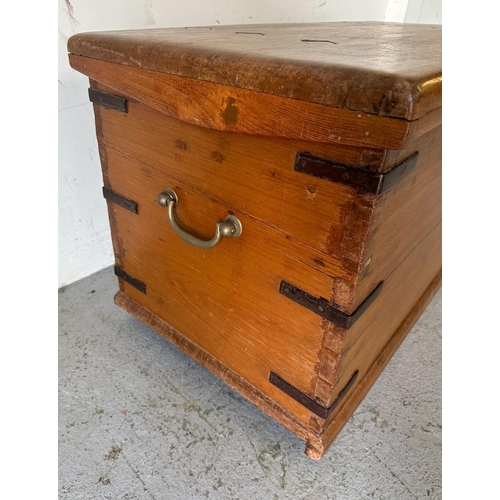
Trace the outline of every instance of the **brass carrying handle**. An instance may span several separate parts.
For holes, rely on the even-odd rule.
[[[187,231],[179,225],[175,217],[175,209],[178,203],[178,198],[174,190],[170,188],[167,188],[157,196],[157,201],[160,206],[167,208],[168,218],[170,223],[176,234],[182,238],[187,243],[198,248],[202,248],[206,249],[211,248],[218,244],[222,237],[239,237],[242,232],[242,225],[238,218],[232,215],[228,215],[223,222],[217,222],[215,236],[209,240],[203,240],[192,234]]]

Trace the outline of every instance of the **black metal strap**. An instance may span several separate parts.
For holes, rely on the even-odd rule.
[[[138,214],[138,204],[132,200],[126,198],[104,187],[103,188],[103,195],[106,200],[113,203],[117,204],[133,213]]]
[[[419,153],[417,152],[405,160],[401,162],[388,172],[384,173],[380,173],[361,168],[357,168],[330,160],[312,155],[306,152],[299,152],[296,156],[294,170],[300,172],[324,179],[342,184],[374,194],[380,194],[388,190],[396,184],[412,171],[414,170],[417,164]]]
[[[88,90],[89,94],[89,98],[92,103],[102,105],[108,108],[117,110],[121,112],[127,113],[127,101],[125,98],[117,96],[104,92],[95,89],[89,88]]]
[[[147,293],[146,284],[139,280],[135,278],[120,268],[116,266],[114,268],[115,275],[124,281],[128,283],[137,289],[141,292],[145,294]]]
[[[383,281],[378,285],[359,306],[356,310],[350,315],[331,305],[324,299],[315,297],[295,286],[283,280],[282,279],[280,286],[279,292],[294,301],[319,315],[324,318],[345,329],[349,329],[369,307],[380,293],[383,287]]]
[[[344,388],[340,392],[335,400],[330,407],[326,408],[321,405],[274,373],[275,372],[270,372],[269,382],[274,385],[308,409],[323,419],[327,419],[356,381],[359,371],[356,370]]]

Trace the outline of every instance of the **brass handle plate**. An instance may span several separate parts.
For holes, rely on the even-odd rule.
[[[160,206],[166,207],[169,221],[176,234],[187,243],[198,248],[208,249],[213,247],[218,244],[222,237],[239,237],[242,232],[242,225],[238,218],[232,215],[228,215],[223,222],[217,222],[215,236],[209,240],[204,240],[190,233],[180,226],[175,217],[175,209],[178,203],[178,196],[172,188],[167,188],[157,196],[157,201]]]

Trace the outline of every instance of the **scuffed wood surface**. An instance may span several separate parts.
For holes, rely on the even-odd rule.
[[[268,137],[277,137],[307,141],[349,145],[363,148],[396,149],[403,147],[410,132],[414,127],[411,122],[366,113],[334,108],[320,105],[198,80],[116,64],[78,56],[70,55],[70,64],[74,69],[111,88],[146,104],[170,116],[192,124],[221,131]]]
[[[423,240],[385,280],[383,291],[352,328],[347,331],[333,325],[327,330],[320,355],[322,359],[318,372],[319,377],[315,395],[323,401],[326,407],[331,404],[355,371],[359,369],[358,385],[402,323],[418,302],[421,296],[441,271],[441,223],[423,239]],[[335,419],[340,407],[328,419]],[[437,284],[430,299],[438,288]]]
[[[216,247],[206,250],[193,247],[181,240],[170,227],[165,208],[157,205],[156,196],[167,187],[173,187],[180,198],[176,213],[179,221],[187,230],[207,239],[213,236],[216,222],[224,219],[229,210],[223,203],[209,198],[181,182],[108,147],[106,151],[107,188],[138,202],[138,215],[109,202],[110,216],[113,220],[113,236],[120,264],[124,271],[147,285],[147,294],[142,293],[126,282],[121,281],[121,290],[134,300],[179,331],[257,388],[280,403],[286,396],[268,382],[270,370],[285,375],[288,381],[303,392],[312,394],[323,333],[322,317],[304,309],[297,315],[296,303],[279,294],[280,282],[284,277],[330,300],[332,292],[332,278],[315,270],[287,254],[288,241],[285,235],[238,211],[233,211],[243,224],[243,234],[237,238],[224,238]],[[308,411],[299,404],[288,405],[298,418],[307,419]]]
[[[120,291],[115,296],[115,303],[121,307],[137,319],[148,326],[199,363],[275,420],[304,440],[319,444],[321,443],[316,434],[305,424],[283,406],[277,403],[275,399],[270,398],[257,389],[242,377],[226,366],[215,357],[195,344],[187,337],[162,320],[125,294]]]
[[[129,113],[124,114],[98,106],[95,111],[99,126],[99,141],[190,186],[210,198],[222,202],[231,210],[248,215],[272,227],[284,235],[288,242],[286,251],[294,258],[325,274],[352,283],[360,264],[376,197],[359,193],[351,188],[297,172],[293,168],[296,152],[305,149],[319,154],[326,150],[339,161],[359,161],[359,154],[350,148],[328,146],[292,141],[272,140],[235,134],[227,134],[192,126],[170,118],[135,101],[129,101]],[[352,294],[344,300],[349,305],[353,300]],[[103,86],[93,84],[97,89],[110,90]],[[207,235],[214,229],[210,225]]]
[[[415,151],[420,151],[417,167],[414,171],[380,198],[377,202],[362,259],[363,263],[357,281],[353,307],[359,305],[375,286],[393,272],[406,257],[442,220],[442,140],[441,125],[413,142],[402,152],[402,156],[411,154]]]
[[[114,302],[186,353],[275,420],[306,441],[305,453],[313,460],[320,460],[364,398],[439,288],[441,283],[441,273],[439,272],[419,298],[375,360],[349,394],[344,402],[329,420],[322,421],[311,414],[311,420],[306,424],[286,408],[297,403],[289,398],[280,405],[275,398],[268,397],[209,353],[198,346],[167,323],[122,292],[117,292]]]
[[[441,26],[387,23],[346,22],[334,23],[255,25],[225,26],[83,33],[69,38],[68,49],[70,53],[104,61],[280,96],[339,108],[355,110],[373,114],[414,120],[441,106]]]
[[[358,407],[410,331],[433,297],[439,291],[442,279],[440,270],[427,288],[417,301],[375,360],[369,367],[364,376],[356,385],[343,404],[332,415],[329,420],[321,422],[323,432],[319,438],[315,437],[306,443],[306,455],[315,460],[321,459]],[[311,428],[318,428],[318,424],[313,423],[317,417],[312,416]]]
[[[262,27],[262,34],[246,29],[155,30],[76,35],[69,41],[71,66],[94,79],[93,87],[128,98],[127,114],[94,106],[105,187],[138,203],[138,215],[108,203],[117,266],[147,285],[146,295],[121,279],[117,303],[165,336],[307,442],[306,453],[318,460],[354,410],[437,289],[441,258],[440,195],[441,93],[440,27],[375,23],[330,24]],[[416,170],[381,197],[294,171],[294,159],[299,150],[358,167],[385,172],[418,149],[421,155]],[[382,279],[386,282],[381,294],[350,330],[342,330],[278,292],[282,279],[351,313]],[[213,236],[215,224],[231,212],[243,222],[242,237],[224,239],[214,249],[204,250],[188,246],[170,228],[165,210],[156,203],[156,195],[169,186],[178,193],[177,218],[185,229],[207,240]],[[327,408],[357,369],[360,375],[354,387],[326,421],[318,417],[269,382],[270,371]]]

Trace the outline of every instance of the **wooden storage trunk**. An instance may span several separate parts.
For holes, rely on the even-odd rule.
[[[120,288],[115,302],[183,350],[276,420],[306,441],[306,453],[315,460],[322,457],[439,287],[441,264],[441,32],[440,26],[373,23],[332,23],[324,24],[238,26],[83,33],[69,38],[70,66],[89,76],[108,208]]]

